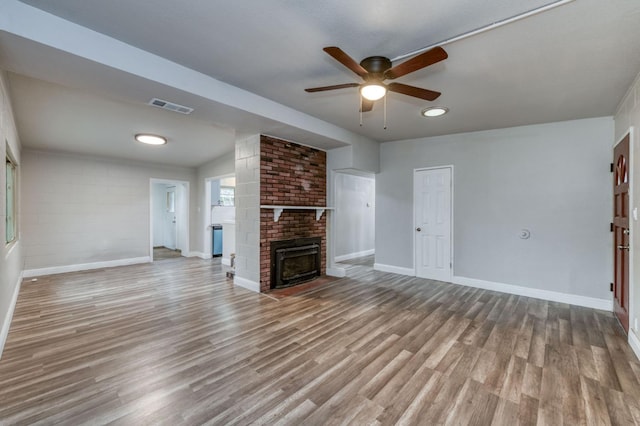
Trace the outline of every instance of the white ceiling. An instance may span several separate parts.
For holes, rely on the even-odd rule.
[[[364,126],[359,126],[357,89],[308,94],[303,88],[359,81],[356,76],[321,51],[323,46],[338,45],[357,60],[373,55],[395,57],[546,4],[551,0],[449,0],[386,2],[376,0],[328,1],[205,1],[177,2],[170,0],[108,0],[25,0],[21,1],[219,80],[281,104],[254,109],[213,102],[206,96],[175,86],[111,67],[83,55],[65,53],[41,41],[25,40],[26,35],[2,34],[0,38],[0,66],[18,73],[62,84],[72,91],[76,88],[89,92],[96,102],[118,102],[142,109],[150,97],[160,97],[197,108],[194,117],[175,121],[174,126],[204,126],[224,133],[233,128],[239,134],[263,132],[326,148],[339,146],[360,135],[378,141],[386,141],[582,118],[611,115],[640,68],[640,2],[636,0],[577,0],[543,13],[444,46],[450,59],[397,80],[401,82],[443,92],[441,98],[432,103],[392,93],[388,97],[388,130],[384,130],[381,104],[364,115]],[[24,79],[11,78],[15,98],[26,98],[17,109],[32,110],[45,93],[31,93],[50,90],[65,98],[62,88],[53,89],[50,85],[26,84]],[[79,149],[75,146],[57,147],[58,138],[38,139],[19,121],[19,129],[24,146],[42,144],[59,149]],[[450,114],[434,121],[419,117],[419,110],[433,104],[449,106]],[[283,117],[296,111],[304,113],[297,122],[308,123],[300,126]],[[111,114],[116,108],[97,109],[102,114]],[[282,115],[272,113],[282,106]]]
[[[203,163],[203,159],[214,159],[234,149],[235,135],[232,130],[219,128],[205,121],[194,119],[185,119],[182,115],[157,108],[149,107],[145,108],[138,105],[93,95],[86,91],[67,87],[10,73],[9,78],[12,93],[19,95],[13,97],[13,105],[21,140],[28,141],[28,147],[34,149],[53,149],[68,152],[76,152],[188,167],[195,167]],[[134,141],[135,133],[149,133],[164,135],[169,140],[165,146],[147,146]]]

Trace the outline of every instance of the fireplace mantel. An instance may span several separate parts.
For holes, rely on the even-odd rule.
[[[281,215],[284,210],[315,210],[316,214],[316,221],[320,220],[325,210],[334,210],[334,208],[325,206],[302,206],[268,205],[261,205],[260,208],[269,209],[273,209],[274,213],[274,222],[278,222]]]

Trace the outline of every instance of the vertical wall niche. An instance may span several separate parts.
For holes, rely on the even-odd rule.
[[[266,136],[260,136],[260,205],[318,206],[326,206],[326,152]],[[265,292],[271,288],[271,242],[290,239],[316,237],[321,238],[321,272],[323,276],[326,272],[326,213],[316,222],[315,210],[284,210],[278,221],[274,222],[273,209],[260,209],[260,291]]]

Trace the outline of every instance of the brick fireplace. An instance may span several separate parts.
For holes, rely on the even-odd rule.
[[[303,206],[326,207],[326,152],[267,136],[260,136],[260,205]],[[274,219],[274,211],[270,209],[260,208],[260,291],[265,292],[272,288],[272,243],[281,241],[307,239],[315,237],[319,238],[320,264],[320,275],[324,275],[326,271],[326,213],[316,220],[316,210],[284,210],[276,223]]]

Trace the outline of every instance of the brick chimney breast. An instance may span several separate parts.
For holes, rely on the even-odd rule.
[[[260,140],[260,205],[326,206],[326,152],[268,136],[261,135]],[[274,222],[273,210],[261,208],[260,217],[260,291],[265,292],[271,288],[270,249],[271,242],[296,238],[321,237],[321,267],[322,275],[326,274],[326,213],[316,222],[314,210],[284,210],[278,222]]]

